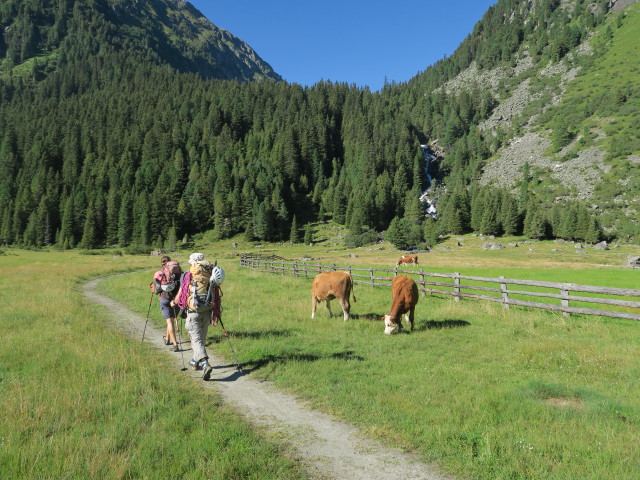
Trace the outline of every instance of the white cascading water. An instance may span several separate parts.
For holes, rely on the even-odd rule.
[[[428,183],[427,187],[422,193],[419,198],[420,202],[424,204],[426,213],[432,217],[436,219],[437,213],[435,202],[430,199],[428,192],[431,185],[432,179],[429,173],[429,167],[431,162],[437,158],[432,152],[431,147],[428,145],[424,144],[420,146],[425,160],[425,166],[424,168]]]

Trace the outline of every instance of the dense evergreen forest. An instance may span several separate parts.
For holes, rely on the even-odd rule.
[[[436,243],[440,235],[473,231],[489,234],[525,234],[535,238],[553,236],[596,243],[603,236],[597,218],[580,203],[543,208],[529,192],[530,173],[525,169],[518,193],[477,184],[484,161],[502,144],[503,134],[485,136],[476,125],[490,115],[497,101],[486,91],[463,91],[455,96],[433,91],[474,61],[489,67],[510,61],[525,41],[532,48],[537,63],[564,56],[604,19],[606,2],[577,1],[575,10],[563,9],[558,0],[542,0],[526,6],[515,0],[502,0],[490,9],[452,57],[442,60],[405,85],[386,85],[381,92],[323,81],[307,88],[272,80],[246,82],[206,78],[162,57],[152,48],[140,48],[148,40],[131,37],[103,12],[112,2],[96,0],[10,0],[0,5],[0,29],[6,32],[0,43],[0,240],[7,245],[97,248],[106,246],[169,247],[185,236],[212,229],[218,239],[243,233],[252,240],[298,240],[306,223],[328,219],[349,226],[348,242],[356,246],[377,240],[381,231],[399,247]],[[433,195],[438,197],[439,219],[427,217],[418,198],[427,185],[420,145],[437,139],[447,155],[433,166]]]

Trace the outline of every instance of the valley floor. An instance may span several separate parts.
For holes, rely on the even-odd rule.
[[[200,372],[184,371],[196,382],[200,382],[203,388],[213,388],[252,423],[267,428],[287,445],[293,456],[301,461],[311,478],[346,480],[402,479],[455,480],[433,465],[426,465],[410,454],[383,446],[365,437],[355,427],[309,408],[290,395],[277,391],[266,382],[249,378],[247,370],[237,370],[236,366],[209,353],[214,369],[210,382],[202,382]],[[136,338],[141,338],[145,327],[145,318],[132,312],[123,305],[112,299],[96,292],[101,277],[87,282],[83,288],[84,295],[91,301],[108,309],[113,315],[114,327]],[[183,338],[183,356],[179,353],[165,352],[173,357],[177,373],[191,357],[188,339]],[[147,324],[145,340],[161,349],[166,349],[159,331]]]

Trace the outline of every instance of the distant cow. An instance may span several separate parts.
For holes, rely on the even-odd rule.
[[[395,332],[399,332],[402,328],[402,315],[405,315],[405,320],[409,322],[411,326],[411,330],[414,330],[414,310],[419,298],[418,288],[414,280],[406,275],[397,275],[392,282],[392,304],[390,313],[386,314],[382,318],[385,324],[385,334],[390,334]]]
[[[415,265],[418,266],[418,256],[416,255],[405,255],[400,257],[396,264],[396,268],[397,267],[402,264],[408,264],[410,263]]]
[[[326,272],[318,274],[314,279],[311,287],[312,297],[312,313],[311,318],[314,319],[317,302],[326,300],[326,304],[329,311],[331,317],[330,301],[337,298],[343,308],[344,321],[349,320],[350,305],[349,301],[350,295],[353,295],[353,302],[357,301],[353,289],[353,281],[351,275],[345,271],[337,271],[333,272]]]

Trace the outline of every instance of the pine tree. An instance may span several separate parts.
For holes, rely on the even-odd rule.
[[[591,216],[589,220],[589,225],[585,235],[585,240],[587,243],[594,244],[598,243],[602,240],[603,234],[602,230],[598,221],[595,216]]]
[[[119,246],[123,247],[129,245],[132,239],[132,223],[131,200],[131,195],[125,194],[121,201],[118,216],[118,226],[117,241]]]
[[[506,190],[503,193],[500,220],[504,234],[510,236],[516,235],[519,230],[519,217],[516,202]]]
[[[59,238],[59,243],[64,247],[65,244],[71,248],[75,246],[75,241],[73,229],[73,221],[74,217],[73,206],[74,204],[73,197],[69,196],[64,204],[64,207],[62,211],[62,217]]]
[[[384,238],[398,249],[403,250],[409,247],[411,243],[408,234],[410,232],[411,226],[407,221],[398,217],[394,217],[385,233]]]
[[[523,212],[526,210],[529,197],[529,193],[530,171],[530,166],[528,162],[525,162],[522,169],[522,177],[519,189],[518,208],[519,212]]]
[[[291,225],[291,229],[289,237],[290,242],[295,243],[299,243],[300,240],[299,235],[296,215],[294,215],[292,221]]]
[[[82,238],[79,247],[87,249],[94,249],[97,245],[97,237],[95,221],[95,215],[93,203],[90,203],[86,214],[85,221]]]
[[[425,221],[423,225],[423,236],[424,240],[429,248],[433,248],[438,243],[438,239],[440,234],[440,221],[432,218],[428,217]]]
[[[527,208],[524,224],[524,234],[530,238],[538,239],[546,237],[546,221],[542,213],[539,209],[537,205],[532,202],[530,202]]]
[[[570,240],[576,240],[577,238],[576,234],[578,227],[578,214],[576,206],[571,205],[565,209],[562,221],[561,230],[561,235],[563,239]]]
[[[500,224],[499,220],[500,206],[500,197],[498,192],[489,191],[485,200],[483,213],[481,223],[481,233],[488,235],[500,235]]]
[[[305,224],[304,233],[304,244],[307,245],[311,245],[313,242],[313,235],[312,228],[310,223]]]
[[[168,252],[174,252],[176,249],[177,238],[176,235],[176,230],[175,226],[172,225],[167,234],[166,241],[165,239],[164,246],[164,250]]]

